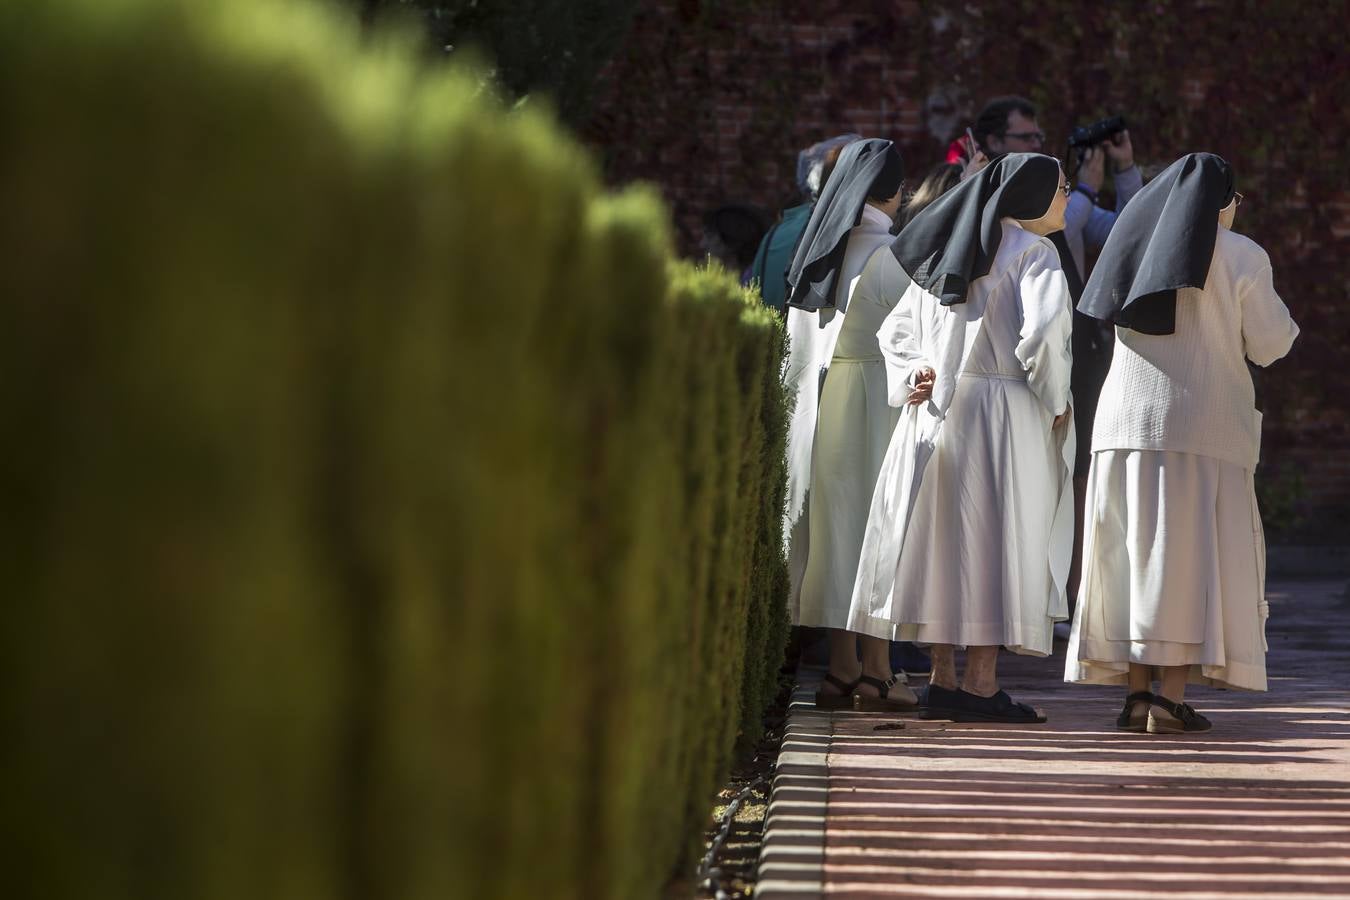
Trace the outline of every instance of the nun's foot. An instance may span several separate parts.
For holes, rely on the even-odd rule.
[[[947,688],[933,682],[928,688],[923,701],[924,710],[921,717],[925,719],[936,720],[953,720],[960,703],[958,695],[959,691],[955,688]]]
[[[1141,691],[1129,694],[1126,699],[1122,710],[1116,721],[1116,728],[1121,731],[1136,732],[1144,732],[1148,725],[1150,706],[1154,699],[1154,695],[1148,691]]]
[[[907,685],[899,682],[894,676],[886,680],[863,675],[853,695],[853,707],[855,711],[876,712],[902,712],[917,711],[919,707],[918,697]]]
[[[1149,733],[1161,734],[1204,732],[1211,730],[1213,723],[1186,703],[1176,703],[1160,695],[1155,695],[1152,700],[1153,707],[1150,711],[1146,728]]]
[[[984,696],[964,690],[958,691],[958,705],[954,711],[953,720],[959,722],[992,722],[1016,724],[1038,724],[1047,722],[1047,717],[1043,711],[1015,701],[1004,690],[997,690],[992,696]]]
[[[860,679],[855,679],[849,682],[827,673],[820,687],[815,694],[815,706],[819,709],[844,709],[851,708],[853,704],[853,694],[859,684]]]

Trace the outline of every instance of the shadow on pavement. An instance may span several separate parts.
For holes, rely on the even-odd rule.
[[[1272,592],[1270,692],[1250,693],[1190,687],[1186,698],[1216,723],[1213,732],[1177,735],[1124,734],[1113,729],[1124,688],[1063,684],[1063,644],[1052,659],[1002,657],[1000,679],[1014,697],[1046,709],[1051,722],[1037,726],[962,724],[848,712],[818,712],[809,704],[816,673],[804,672],[783,745],[803,764],[779,768],[770,813],[773,880],[766,897],[1101,898],[1129,900],[1167,895],[1192,900],[1204,898],[1350,896],[1350,694],[1344,672],[1350,667],[1350,607],[1342,582],[1295,584]]]

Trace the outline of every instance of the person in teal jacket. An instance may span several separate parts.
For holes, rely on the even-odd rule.
[[[826,178],[825,167],[826,159],[830,152],[859,139],[858,135],[844,134],[817,143],[798,153],[797,172],[797,184],[804,200],[802,204],[783,210],[778,221],[765,235],[760,243],[750,270],[749,282],[757,285],[764,303],[780,312],[784,310],[786,286],[786,271],[792,259],[794,249],[810,217],[812,207]]]

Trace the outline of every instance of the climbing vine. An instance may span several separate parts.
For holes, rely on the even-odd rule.
[[[1148,172],[1191,150],[1215,151],[1233,163],[1245,199],[1236,226],[1268,249],[1277,286],[1303,330],[1292,357],[1273,366],[1262,384],[1267,428],[1264,453],[1274,472],[1350,450],[1350,321],[1343,312],[1350,273],[1350,193],[1343,173],[1350,91],[1350,57],[1341,48],[1339,23],[1350,20],[1348,0],[1311,0],[1278,5],[1257,0],[1083,4],[1077,0],[1004,0],[1000,2],[841,0],[650,0],[640,5],[628,38],[604,75],[583,135],[604,154],[607,174],[616,182],[639,178],[658,183],[674,206],[683,249],[696,253],[700,211],[727,199],[754,202],[771,212],[791,204],[796,151],[826,135],[850,129],[866,110],[881,134],[899,140],[909,172],[917,176],[942,156],[945,144],[924,112],[925,101],[937,91],[954,98],[959,131],[988,96],[1023,93],[1038,105],[1049,152],[1062,155],[1069,129],[1112,113],[1127,116],[1138,159]],[[1344,478],[1337,504],[1350,507],[1350,478]]]
[[[1261,380],[1265,416],[1266,506],[1283,511],[1275,524],[1292,528],[1302,519],[1297,510],[1305,492],[1303,479],[1284,477],[1298,461],[1350,448],[1350,367],[1343,363],[1350,344],[1350,324],[1344,314],[1350,245],[1350,197],[1343,174],[1350,62],[1331,23],[1346,21],[1350,9],[1344,0],[1279,5],[1257,2],[1154,2],[1089,8],[1068,0],[1016,0],[999,4],[953,4],[924,0],[923,13],[932,31],[921,69],[927,84],[959,83],[975,98],[1022,92],[1038,103],[1050,153],[1064,146],[1070,127],[1113,114],[1126,115],[1139,161],[1161,165],[1188,151],[1212,150],[1232,162],[1244,200],[1236,226],[1270,252],[1277,287],[1303,330],[1292,357],[1271,367]]]

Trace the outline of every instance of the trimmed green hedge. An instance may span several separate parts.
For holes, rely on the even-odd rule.
[[[426,67],[404,38],[364,47],[335,10],[273,0],[57,0],[0,6],[0,197],[0,405],[2,409],[0,579],[8,603],[0,640],[0,788],[16,898],[647,897],[689,862],[737,741],[754,742],[787,636],[780,530],[785,422],[781,326],[725,275],[673,262],[665,208],[645,189],[605,195],[589,157],[541,113],[503,114],[468,75]]]

